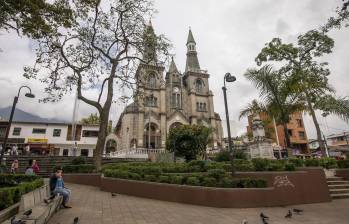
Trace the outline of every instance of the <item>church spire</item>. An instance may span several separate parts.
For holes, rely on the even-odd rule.
[[[186,66],[185,71],[191,71],[195,72],[200,71],[200,66],[199,61],[197,55],[196,47],[196,43],[193,36],[191,29],[192,28],[189,28],[189,32],[187,40],[187,45],[186,43],[187,49],[187,53]]]
[[[152,20],[149,20],[149,24],[145,26],[145,29],[143,37],[144,50],[143,55],[143,60],[147,61],[148,62],[155,62],[155,64],[157,59],[156,56],[156,50],[157,38],[154,31],[151,21]]]
[[[176,65],[174,61],[173,56],[172,57],[169,69],[169,73],[179,73]]]

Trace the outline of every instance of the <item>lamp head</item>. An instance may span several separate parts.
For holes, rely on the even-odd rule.
[[[228,82],[232,82],[236,81],[236,77],[230,74],[231,73],[226,73],[225,76],[225,81]]]
[[[31,93],[26,93],[25,96],[29,98],[35,98],[35,95]]]

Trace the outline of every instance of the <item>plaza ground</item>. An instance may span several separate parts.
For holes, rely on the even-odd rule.
[[[305,224],[309,223],[318,224],[327,224],[331,223],[344,224],[349,222],[349,214],[348,210],[349,204],[349,199],[334,200],[333,202],[329,203],[311,204],[286,207],[260,208],[234,209],[236,208],[214,208],[168,202],[129,196],[117,194],[114,198],[110,193],[101,191],[95,187],[73,184],[67,184],[72,191],[72,197],[70,203],[73,207],[72,209],[63,209],[54,215],[48,224],[68,224],[73,223],[74,217],[79,217],[80,224],[176,224],[207,224],[241,224],[242,220],[246,219],[249,224],[258,223],[262,223],[259,217],[261,211],[271,217],[269,223],[276,223],[280,224],[284,223]],[[294,215],[292,219],[285,219],[284,217],[288,209],[297,208],[304,209],[304,215]]]

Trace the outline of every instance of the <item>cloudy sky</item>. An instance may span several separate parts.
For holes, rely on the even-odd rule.
[[[152,21],[156,34],[164,34],[170,39],[174,46],[173,51],[178,68],[184,72],[186,47],[185,45],[189,27],[191,27],[195,38],[201,67],[208,70],[211,76],[210,81],[210,86],[215,96],[215,109],[223,118],[225,117],[222,91],[223,77],[227,71],[237,76],[237,82],[229,84],[228,90],[229,108],[233,136],[245,132],[246,119],[238,120],[238,116],[240,109],[253,99],[258,97],[258,91],[242,76],[247,68],[256,67],[254,59],[266,42],[275,37],[279,37],[288,42],[295,42],[298,35],[325,23],[328,17],[334,14],[335,8],[341,4],[341,0],[239,0],[156,0],[155,5],[159,12],[154,17]],[[29,82],[22,77],[23,66],[32,64],[35,58],[30,40],[23,38],[18,38],[16,34],[1,33],[0,38],[0,83],[0,107],[10,106],[18,88],[21,84],[29,84],[37,95],[42,95],[44,86],[37,82]],[[330,82],[337,91],[338,95],[344,96],[349,95],[349,60],[349,28],[329,33],[335,41],[334,53],[322,59],[329,62],[331,71]],[[73,108],[74,97],[68,95],[61,102],[54,104],[43,104],[34,99],[21,99],[17,106],[23,110],[44,117],[71,120]],[[349,130],[348,124],[333,116],[325,118],[319,118],[323,132],[329,134]],[[86,116],[96,110],[81,102],[79,108],[79,118]],[[111,119],[116,121],[125,104],[114,104],[111,112]],[[305,121],[308,136],[314,137],[315,133],[311,119],[306,114]],[[95,96],[97,92],[89,91],[88,96]]]

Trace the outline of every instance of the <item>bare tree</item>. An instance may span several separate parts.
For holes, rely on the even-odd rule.
[[[54,102],[61,99],[65,94],[76,89],[79,99],[97,109],[100,119],[98,139],[94,153],[95,164],[97,169],[101,169],[101,158],[107,133],[109,112],[112,103],[114,90],[127,89],[133,89],[136,84],[135,75],[139,63],[161,63],[154,59],[168,54],[169,43],[163,35],[156,36],[147,34],[152,27],[145,24],[154,12],[153,3],[148,0],[98,0],[88,1],[71,1],[70,6],[75,21],[70,28],[58,27],[54,35],[47,36],[38,40],[36,52],[37,56],[35,65],[31,67],[26,67],[24,76],[28,78],[37,78],[47,85],[45,89],[47,96],[41,101],[46,102]],[[91,89],[96,89],[99,93],[95,99],[86,97],[84,93]],[[154,53],[145,55],[150,45]]]

